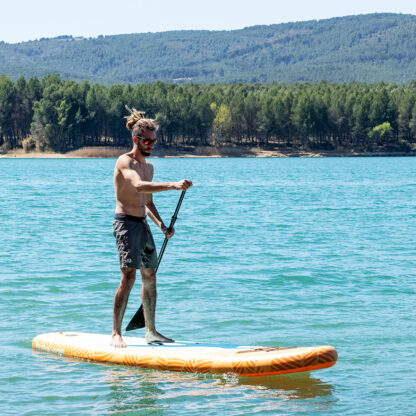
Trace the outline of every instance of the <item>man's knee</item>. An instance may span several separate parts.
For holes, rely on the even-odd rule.
[[[145,283],[154,283],[156,280],[156,274],[154,269],[152,268],[141,268],[141,274],[142,282]]]
[[[134,268],[122,268],[121,271],[122,277],[121,275],[122,282],[129,285],[133,285],[135,281],[136,275],[136,269]]]

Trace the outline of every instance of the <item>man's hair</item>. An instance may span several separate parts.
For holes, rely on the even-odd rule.
[[[146,130],[155,131],[158,129],[158,126],[153,119],[144,118],[145,112],[136,110],[135,108],[131,109],[126,105],[126,109],[130,112],[130,115],[125,117],[127,120],[126,124],[126,128],[132,132],[132,137],[142,136]]]

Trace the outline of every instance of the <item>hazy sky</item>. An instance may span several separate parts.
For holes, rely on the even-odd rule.
[[[90,36],[94,37],[99,35],[193,29],[225,30],[236,29],[254,25],[279,23],[378,12],[390,12],[410,14],[416,14],[416,0],[352,0],[341,2],[330,0],[291,0],[287,1],[273,0],[212,0],[201,2],[197,0],[67,0],[0,0],[1,23],[0,28],[0,40],[11,43],[61,35]]]

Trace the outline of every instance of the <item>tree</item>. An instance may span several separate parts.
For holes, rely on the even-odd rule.
[[[14,98],[15,92],[13,83],[10,79],[3,75],[1,75],[0,78],[0,133],[1,145],[5,145],[10,148],[14,148],[16,145],[15,137],[13,135],[13,125],[12,118]]]
[[[17,81],[14,88],[14,98],[12,114],[12,122],[13,136],[21,140],[26,137],[30,134],[30,126],[33,116],[33,104],[30,99],[27,83],[24,77],[20,77]]]
[[[213,132],[215,139],[216,144],[222,138],[228,139],[231,137],[233,124],[231,112],[229,107],[225,104],[221,104],[219,108],[213,121]]]
[[[393,136],[394,131],[393,130],[389,122],[385,122],[375,127],[368,133],[368,135],[373,141],[375,145],[380,145],[384,143],[389,142]]]
[[[315,117],[312,100],[306,91],[302,91],[298,97],[294,105],[292,118],[294,126],[297,132],[298,139],[300,139],[302,144],[305,144],[309,136],[313,134],[315,127]]]
[[[36,141],[39,148],[48,148],[55,151],[60,151],[64,150],[63,133],[58,121],[58,109],[62,96],[62,89],[60,83],[49,83],[44,89],[42,99],[34,103],[34,112],[33,121],[31,125],[31,132]]]

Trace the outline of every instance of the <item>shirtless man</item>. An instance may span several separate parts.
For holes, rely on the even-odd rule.
[[[160,229],[169,240],[173,235],[175,230],[169,231],[160,217],[152,198],[153,193],[170,190],[185,190],[192,186],[192,182],[188,180],[182,180],[178,182],[152,182],[154,170],[152,164],[148,163],[145,158],[151,155],[156,142],[155,135],[157,126],[153,120],[144,118],[144,113],[130,108],[131,115],[127,117],[127,127],[132,133],[133,147],[131,151],[119,157],[114,170],[114,181],[116,200],[114,227],[114,233],[117,242],[121,271],[121,281],[114,298],[113,328],[111,345],[121,348],[126,347],[121,335],[121,326],[128,299],[136,277],[136,269],[140,268],[142,283],[142,301],[146,327],[146,342],[151,343],[175,342],[157,332],[155,327],[156,281],[155,269],[157,265],[157,254],[152,234],[145,218],[146,213]]]

